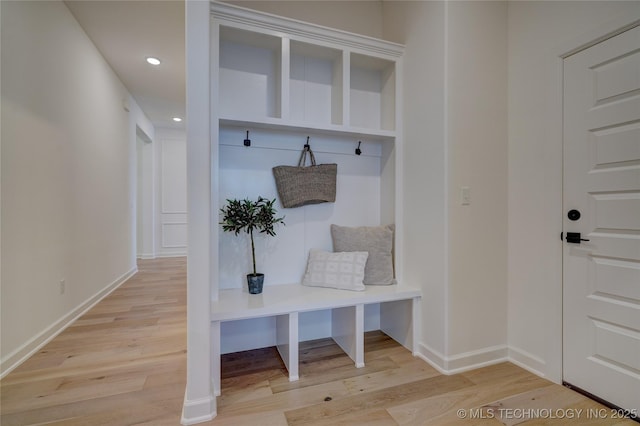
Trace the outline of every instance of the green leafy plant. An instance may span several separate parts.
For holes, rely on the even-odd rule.
[[[254,238],[254,230],[272,236],[276,235],[274,228],[276,224],[283,223],[284,217],[277,217],[277,211],[274,207],[275,199],[271,200],[259,197],[257,201],[253,201],[248,199],[240,200],[235,199],[231,200],[227,199],[227,205],[220,210],[222,214],[222,227],[225,232],[234,232],[236,236],[243,231],[250,234],[253,265],[253,276],[257,275]]]

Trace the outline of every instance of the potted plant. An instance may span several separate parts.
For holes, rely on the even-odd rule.
[[[277,210],[274,207],[275,199],[271,200],[259,197],[257,201],[253,201],[248,199],[240,200],[235,199],[231,200],[227,199],[227,205],[221,209],[222,217],[221,223],[224,232],[234,232],[236,236],[243,231],[250,235],[253,266],[253,273],[247,275],[247,281],[249,293],[254,294],[258,294],[262,292],[264,280],[264,274],[257,273],[256,266],[255,248],[254,239],[254,230],[272,236],[276,235],[274,228],[275,224],[282,223],[284,226],[283,217],[276,217]]]

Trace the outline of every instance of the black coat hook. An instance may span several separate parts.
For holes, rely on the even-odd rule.
[[[360,149],[361,141],[358,142],[358,146],[355,150],[355,154],[357,155],[361,155],[362,154],[362,150]]]
[[[249,147],[251,146],[251,140],[249,138],[249,130],[247,130],[246,133],[246,139],[244,141],[244,146]]]

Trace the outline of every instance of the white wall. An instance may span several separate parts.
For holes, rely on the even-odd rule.
[[[502,359],[505,355],[524,366],[557,381],[561,380],[561,288],[561,172],[562,162],[560,54],[589,41],[587,34],[594,38],[639,18],[639,2],[518,2],[502,3],[480,2],[395,2],[383,3],[384,37],[405,44],[405,205],[405,228],[415,230],[405,237],[405,278],[422,283],[424,296],[421,353],[445,372]],[[459,192],[462,185],[472,188],[472,205],[460,206]]]
[[[450,372],[503,359],[507,353],[506,339],[507,157],[507,83],[507,6],[505,2],[397,2],[383,3],[384,37],[406,44],[404,81],[405,183],[404,219],[406,228],[412,230],[405,238],[405,275],[410,281],[421,283],[423,290],[422,355],[444,371]],[[461,206],[460,186],[471,187],[472,205]]]
[[[507,315],[507,43],[507,3],[502,1],[456,1],[449,3],[447,18],[447,118],[448,168],[449,290],[449,336],[448,353],[450,370],[506,357]],[[460,193],[463,186],[470,188],[471,205],[462,205]]]
[[[2,278],[1,298],[2,342],[2,375],[62,328],[77,315],[135,271],[135,157],[135,124],[147,129],[151,127],[129,94],[62,2],[2,2],[2,131]],[[65,280],[65,293],[60,292],[60,280]]]
[[[186,165],[186,133],[183,129],[157,128],[155,133],[154,150],[155,165],[154,170],[155,180],[155,199],[154,210],[155,226],[154,230],[155,238],[155,247],[154,256],[159,257],[182,256],[186,255],[187,233],[187,187],[186,180],[187,176]]]
[[[404,240],[404,278],[408,283],[420,285],[423,291],[422,312],[421,351],[432,354],[431,358],[442,358],[446,352],[448,327],[447,318],[447,247],[446,184],[445,177],[447,167],[445,105],[446,94],[445,55],[445,2],[398,2],[383,2],[384,28],[384,38],[405,44],[403,85],[404,157],[403,162],[404,202],[403,206],[405,235]]]
[[[560,236],[562,229],[562,79],[560,55],[626,24],[640,18],[640,2],[597,2],[525,2],[509,3],[509,158],[508,187],[509,200],[508,235],[509,245],[508,268],[508,336],[511,359],[555,381],[560,381],[562,376],[562,256]]]

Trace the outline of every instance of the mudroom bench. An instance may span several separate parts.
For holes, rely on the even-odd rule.
[[[367,286],[365,291],[348,291],[291,284],[268,286],[262,294],[249,294],[246,290],[238,289],[220,290],[218,300],[212,303],[211,315],[213,375],[215,394],[220,396],[221,386],[221,349],[225,335],[220,331],[224,324],[259,318],[271,318],[273,322],[276,346],[289,374],[289,381],[299,380],[298,364],[299,324],[299,314],[315,311],[329,311],[331,319],[331,337],[354,362],[357,369],[365,366],[364,352],[365,306],[379,306],[379,329],[416,354],[417,329],[421,292],[417,289],[397,285],[383,286]]]

